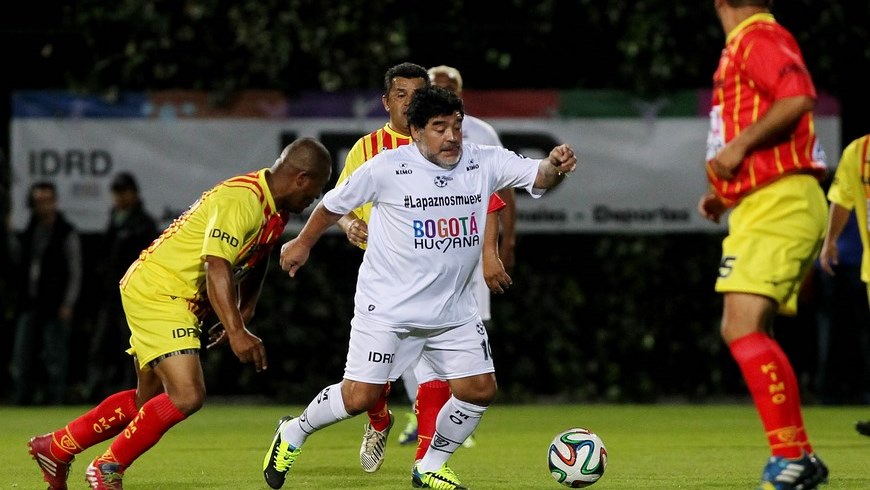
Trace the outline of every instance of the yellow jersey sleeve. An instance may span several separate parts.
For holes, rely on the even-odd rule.
[[[859,138],[848,145],[843,152],[830,187],[827,196],[830,201],[850,210],[854,208],[856,204],[855,199],[856,189],[860,187],[860,174],[861,154],[860,141],[864,138]]]
[[[340,185],[367,160],[365,148],[366,137],[362,137],[356,142],[347,155],[344,167],[337,180],[336,187]],[[357,216],[368,224],[371,213],[372,203],[366,203],[352,211],[357,215]]]
[[[249,240],[251,233],[259,229],[263,219],[262,207],[255,194],[248,189],[243,187],[221,186],[209,200],[207,209],[202,210],[206,213],[206,223],[201,252],[202,257],[209,255],[223,258],[235,266],[244,246]]]

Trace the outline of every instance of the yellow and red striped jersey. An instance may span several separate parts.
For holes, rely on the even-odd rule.
[[[734,204],[751,191],[791,172],[807,172],[822,178],[826,171],[823,154],[816,138],[812,113],[805,113],[789,136],[769,146],[757,148],[746,156],[733,179],[723,181],[714,174],[709,163],[719,150],[743,130],[763,117],[777,100],[789,97],[804,95],[816,98],[816,92],[799,47],[793,36],[768,13],[752,15],[728,34],[718,67],[714,75],[713,105],[707,151],[707,172],[709,180],[716,193],[728,204]]]
[[[388,122],[385,126],[362,137],[356,142],[347,155],[344,167],[337,180],[337,185],[341,183],[364,163],[383,151],[410,144],[412,140],[410,136],[403,135],[392,129]],[[371,212],[372,203],[367,203],[353,211],[361,219],[368,223]]]
[[[288,220],[288,215],[277,210],[266,180],[267,168],[225,180],[206,192],[169,226],[163,232],[139,257],[130,267],[119,285],[124,289],[129,282],[137,280],[137,272],[144,269],[150,278],[157,277],[163,279],[150,288],[159,294],[188,300],[191,310],[201,319],[210,309],[206,288],[205,257],[209,255],[224,258],[233,266],[233,282],[237,283],[261,260],[267,256],[282,233]]]

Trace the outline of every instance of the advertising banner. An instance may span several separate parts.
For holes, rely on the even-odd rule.
[[[127,170],[137,176],[146,208],[165,226],[183,211],[204,191],[225,178],[272,165],[282,148],[296,137],[311,136],[322,140],[334,157],[333,181],[340,171],[349,148],[361,136],[383,125],[385,119],[323,118],[243,119],[163,119],[159,118],[67,119],[31,117],[12,119],[12,226],[20,230],[29,218],[24,199],[31,183],[43,180],[53,181],[59,188],[59,207],[82,232],[100,232],[106,227],[110,202],[109,184],[114,173]],[[558,188],[537,200],[517,192],[518,233],[642,233],[724,231],[724,224],[715,225],[701,218],[694,209],[707,184],[703,163],[708,121],[701,117],[671,118],[611,118],[489,119],[506,147],[530,157],[543,158],[555,144],[569,143],[579,156],[579,168]],[[831,166],[835,166],[840,150],[838,117],[817,116],[815,125]],[[313,205],[304,215],[292,220],[288,231],[298,230]]]

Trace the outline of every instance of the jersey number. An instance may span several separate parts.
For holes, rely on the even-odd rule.
[[[487,339],[485,339],[481,341],[480,345],[482,349],[484,357],[485,360],[489,360],[492,356],[491,346],[488,344]]]

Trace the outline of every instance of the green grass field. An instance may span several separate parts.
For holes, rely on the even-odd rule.
[[[748,405],[591,405],[495,406],[487,412],[477,432],[478,447],[460,449],[451,460],[450,465],[471,489],[564,489],[550,478],[546,465],[547,447],[557,432],[573,426],[585,426],[600,434],[607,447],[610,461],[604,476],[592,489],[753,489],[768,454],[755,409]],[[299,407],[214,404],[177,426],[127,471],[124,488],[131,490],[180,489],[268,489],[261,476],[261,465],[278,416],[299,412]],[[414,449],[398,445],[392,436],[383,468],[376,474],[365,474],[358,465],[358,451],[364,418],[358,417],[323,430],[309,439],[284,488],[410,489],[409,473]],[[831,469],[831,483],[825,489],[870,489],[870,438],[858,435],[852,427],[855,420],[870,417],[868,407],[810,407],[805,410],[805,422],[817,450]],[[38,469],[25,450],[28,437],[60,427],[87,407],[41,408],[0,408],[0,489],[45,489]],[[106,448],[106,442],[81,454],[72,468],[70,489],[86,487],[83,476],[88,462]],[[397,407],[397,432],[404,423],[403,407]]]

